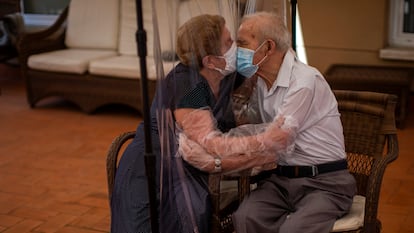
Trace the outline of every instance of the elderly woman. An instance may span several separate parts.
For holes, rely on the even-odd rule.
[[[203,232],[208,233],[210,229],[211,207],[208,189],[208,173],[204,171],[218,172],[225,168],[229,171],[249,166],[259,166],[270,161],[265,159],[251,159],[255,156],[238,156],[251,147],[253,151],[264,151],[272,142],[272,134],[265,130],[258,135],[234,138],[222,133],[236,127],[231,102],[231,93],[239,77],[234,73],[236,66],[236,46],[227,28],[223,17],[216,15],[200,15],[191,19],[179,28],[177,35],[177,52],[180,62],[159,84],[151,109],[153,149],[157,159],[157,181],[161,232]],[[122,157],[117,171],[111,203],[112,220],[111,225],[111,233],[140,232],[150,232],[149,204],[144,161],[144,141],[143,122],[138,127],[134,140],[126,149]],[[178,136],[181,132],[187,139],[186,144],[190,141],[211,149],[212,156],[206,154],[204,162],[207,169],[196,168],[182,160],[178,148]],[[228,159],[236,154],[237,159]],[[223,155],[222,160],[218,155]],[[256,155],[252,152],[248,155]]]

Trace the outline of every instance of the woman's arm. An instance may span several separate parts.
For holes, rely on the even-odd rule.
[[[216,122],[211,113],[209,108],[198,109],[188,108],[179,108],[174,111],[174,115],[177,123],[181,128],[184,133],[190,138],[195,141],[199,143],[203,141],[211,132],[219,132],[216,126]]]
[[[266,170],[274,168],[276,166],[277,158],[277,154],[272,151],[264,151],[257,153],[250,154],[250,156],[246,156],[245,154],[235,154],[231,156],[222,157],[214,156],[208,153],[204,148],[194,141],[188,138],[183,134],[181,134],[179,140],[179,150],[184,160],[193,166],[203,171],[210,173],[222,172],[223,173],[233,173],[252,168],[258,168],[254,171]],[[216,159],[219,159],[221,168],[217,170]]]
[[[238,154],[243,154],[247,155],[253,153],[268,150],[278,151],[286,148],[289,135],[289,131],[280,127],[283,123],[285,121],[281,118],[271,123],[267,123],[252,125],[242,125],[227,133],[222,133],[217,129],[215,121],[210,111],[206,109],[196,109],[184,108],[175,110],[175,117],[178,124],[189,138],[202,146],[209,153],[221,156],[222,157]]]

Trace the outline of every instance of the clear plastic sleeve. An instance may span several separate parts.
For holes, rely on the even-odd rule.
[[[272,169],[276,168],[277,154],[272,151],[261,151],[263,152],[252,153],[248,155],[244,154],[238,154],[230,155],[225,157],[221,157],[222,171],[224,174],[235,173],[245,170],[251,170],[250,174],[253,175],[257,174],[261,171]],[[193,166],[203,171],[207,172],[212,173],[216,172],[214,168],[215,164],[215,159],[216,157],[208,153],[201,145],[190,139],[184,134],[180,134],[179,139],[179,145],[180,143],[179,152],[185,161],[189,163]]]
[[[278,116],[272,123],[252,124],[245,124],[232,129],[228,133],[223,133],[218,130],[216,124],[209,111],[204,109],[196,109],[187,114],[181,125],[183,130],[179,137],[179,152],[184,160],[201,170],[209,172],[214,172],[214,159],[217,158],[221,159],[223,172],[228,173],[236,172],[247,169],[251,169],[255,173],[264,170],[274,168],[279,154],[288,152],[293,147],[296,123],[291,117]]]

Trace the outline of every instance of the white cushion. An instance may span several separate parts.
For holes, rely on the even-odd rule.
[[[229,205],[232,202],[238,199],[239,198],[238,191],[238,181],[236,180],[221,180],[220,183],[220,209],[222,209]],[[254,184],[250,184],[250,190],[252,191],[256,189],[257,188],[257,184],[255,182]]]
[[[139,58],[136,56],[130,56],[125,55],[121,56],[117,56],[104,59],[96,60],[91,62],[89,71],[91,74],[107,76],[125,78],[137,79],[141,77],[141,73],[140,69]],[[155,65],[154,58],[148,56],[146,60],[147,66],[147,75],[149,80],[156,80],[157,78],[156,66]],[[168,73],[173,67],[175,63],[171,62],[164,62],[164,74]]]
[[[355,230],[363,226],[365,209],[365,197],[359,195],[355,195],[353,199],[353,203],[351,207],[350,212],[341,218],[336,221],[331,232],[339,232],[346,231]]]
[[[135,0],[121,0],[121,16],[119,40],[119,53],[122,55],[137,55],[137,51],[135,35],[137,28]],[[151,0],[142,0],[143,23],[144,29],[147,35],[147,48],[148,56],[153,56],[153,32],[152,15],[152,11]]]
[[[122,55],[137,55],[137,51],[135,34],[137,30],[135,0],[121,0],[121,7],[120,31],[119,36],[119,53]],[[161,47],[160,51],[174,51],[176,25],[172,8],[174,7],[174,1],[166,0],[155,0],[156,7],[157,19],[160,43]],[[154,55],[154,29],[152,4],[152,0],[142,0],[143,20],[143,24],[147,37],[147,50],[148,56],[153,57]]]
[[[137,51],[135,35],[137,27],[135,1],[136,0],[122,0],[120,8],[121,8],[121,14],[119,30],[118,51],[121,55],[137,55]],[[143,10],[144,12],[145,2],[147,1],[143,1]],[[146,31],[148,29],[144,26]]]
[[[66,45],[70,48],[105,49],[116,49],[118,44],[119,9],[119,0],[70,0],[66,35],[65,40]]]
[[[157,21],[158,25],[159,37],[162,52],[164,51],[175,52],[176,37],[176,33],[178,26],[177,22],[178,14],[178,3],[184,1],[159,0],[155,0],[156,5]]]
[[[109,57],[117,55],[115,51],[105,50],[97,50],[75,49],[63,49],[65,50],[60,50],[38,54],[30,56],[28,60],[28,66],[33,69],[49,71],[62,72],[82,74],[88,70],[88,66],[90,61],[96,59]]]
[[[178,21],[178,25],[180,26],[192,17],[202,14],[218,14],[224,17],[226,21],[226,25],[234,37],[235,33],[236,24],[237,22],[236,15],[237,8],[234,1],[220,1],[202,0],[197,1],[182,1],[178,9],[178,14],[179,16]]]
[[[236,180],[221,180],[220,183],[220,209],[222,209],[229,205],[232,202],[238,199],[238,181]]]
[[[229,5],[228,1],[219,1],[220,3],[211,0],[189,1],[154,0],[156,8],[157,20],[158,25],[159,41],[154,41],[156,30],[154,30],[153,12],[151,0],[142,0],[143,20],[143,24],[147,37],[147,52],[149,57],[154,57],[155,48],[162,52],[166,51],[171,52],[175,51],[175,41],[177,27],[192,17],[203,13],[220,14],[226,18],[227,26],[234,32],[235,12],[231,12],[236,8]],[[137,28],[135,0],[121,0],[121,13],[119,39],[118,52],[122,55],[133,55],[137,56],[137,42],[135,36]],[[160,42],[160,48],[153,47]]]

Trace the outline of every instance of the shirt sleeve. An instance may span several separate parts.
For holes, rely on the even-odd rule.
[[[283,116],[293,119],[297,123],[299,128],[300,128],[303,123],[308,117],[307,117],[309,113],[313,98],[313,91],[308,88],[301,88],[296,90],[292,93],[289,93],[284,100],[282,105],[278,112]]]
[[[200,82],[200,78],[196,72],[185,66],[180,63],[169,73],[165,79],[166,80],[160,83],[165,85],[162,86],[162,91],[157,91],[160,93],[156,93],[163,96],[164,101],[166,104],[165,106],[173,111],[178,108],[195,108],[200,105],[204,105],[202,99],[205,97],[198,96],[197,92],[203,93],[198,86]]]
[[[197,109],[201,108],[208,107],[210,102],[210,95],[209,90],[205,83],[201,82],[194,88],[194,89],[186,93],[179,101],[177,105],[177,108],[192,108]]]

